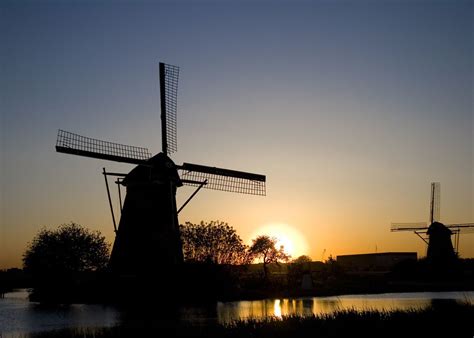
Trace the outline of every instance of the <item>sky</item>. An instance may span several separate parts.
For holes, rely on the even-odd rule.
[[[180,223],[220,220],[231,224],[247,244],[261,231],[278,231],[294,239],[294,255],[306,254],[317,260],[342,254],[414,250],[424,257],[427,246],[411,232],[390,232],[390,223],[429,221],[430,182],[441,182],[441,222],[474,222],[473,1],[174,1],[0,1],[0,6],[0,161],[0,268],[19,267],[26,245],[42,227],[53,228],[72,221],[102,232],[111,243],[114,236],[102,170],[128,172],[130,165],[56,153],[54,147],[58,129],[119,143],[148,147],[153,154],[161,150],[159,103],[158,62],[180,66],[178,98],[178,152],[171,157],[178,164],[188,162],[264,174],[268,177],[266,197],[202,190],[179,215]],[[461,257],[474,257],[474,234],[465,234],[460,241]],[[187,186],[178,190],[178,207],[194,190]]]

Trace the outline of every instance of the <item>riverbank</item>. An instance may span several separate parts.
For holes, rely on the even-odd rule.
[[[467,304],[446,303],[420,310],[396,311],[359,311],[351,310],[335,312],[331,314],[304,317],[298,316],[292,316],[280,318],[274,317],[258,320],[243,320],[228,324],[207,323],[203,325],[184,325],[169,319],[157,320],[150,322],[132,322],[109,328],[52,331],[29,335],[23,337],[36,338],[52,337],[79,338],[92,337],[96,338],[153,336],[162,335],[168,337],[205,337],[209,338],[218,337],[269,337],[276,338],[317,336],[322,337],[419,337],[437,336],[473,338],[474,332],[474,325],[471,320],[474,316],[474,306]]]

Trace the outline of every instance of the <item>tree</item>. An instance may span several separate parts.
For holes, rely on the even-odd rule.
[[[243,243],[240,237],[233,228],[224,222],[216,221],[212,221],[208,223],[201,221],[200,225],[188,222],[180,226],[181,237],[183,246],[183,254],[186,262],[204,262],[216,264],[244,264],[248,262],[247,247]]]
[[[312,260],[309,256],[305,255],[301,255],[292,261],[292,263],[297,264],[309,263],[313,261]]]
[[[74,223],[60,225],[57,230],[42,229],[38,233],[28,245],[23,257],[24,270],[35,275],[44,274],[63,274],[90,271],[94,271],[103,269],[107,266],[109,255],[109,246],[106,242],[104,237],[98,231],[94,232]]]
[[[263,264],[264,278],[267,279],[268,275],[268,264],[273,263],[278,263],[279,261],[288,262],[291,257],[290,255],[284,252],[284,247],[282,244],[279,249],[276,248],[277,238],[272,238],[266,235],[262,235],[254,239],[252,244],[249,249],[251,259],[262,258]]]

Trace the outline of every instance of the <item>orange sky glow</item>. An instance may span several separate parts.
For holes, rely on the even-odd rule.
[[[171,157],[176,164],[188,162],[267,175],[267,194],[263,197],[202,189],[179,215],[180,223],[221,220],[234,227],[246,244],[262,232],[281,237],[294,257],[305,254],[318,261],[333,255],[413,250],[421,257],[426,254],[426,245],[411,232],[390,232],[390,222],[429,222],[430,182],[441,182],[441,221],[445,223],[474,223],[474,155],[472,2],[324,2],[246,2],[221,5],[164,2],[124,3],[113,6],[104,1],[82,3],[1,4],[0,17],[2,48],[0,142],[1,146],[0,199],[0,268],[21,267],[25,246],[42,227],[53,228],[72,221],[103,233],[111,244],[115,237],[101,168],[114,172],[129,172],[133,166],[56,153],[54,148],[58,128],[117,143],[148,147],[154,155],[161,150],[158,84],[158,61],[180,66],[178,101],[178,152]],[[460,236],[460,257],[474,257],[474,234]],[[194,189],[185,186],[177,192],[178,208]],[[112,185],[115,212],[119,211],[116,187]]]

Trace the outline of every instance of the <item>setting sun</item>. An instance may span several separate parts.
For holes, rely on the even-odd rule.
[[[254,231],[250,237],[249,242],[253,239],[260,235],[267,235],[271,237],[275,237],[277,240],[277,246],[283,245],[286,253],[290,254],[293,259],[301,255],[308,255],[309,249],[307,242],[302,234],[296,229],[286,224],[272,223],[263,226]]]

